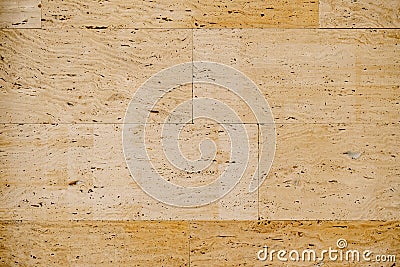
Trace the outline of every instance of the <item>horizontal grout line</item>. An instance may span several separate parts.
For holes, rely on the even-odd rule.
[[[317,29],[326,30],[399,30],[400,28],[396,27],[391,27],[373,28],[362,27],[352,28],[343,27],[339,28],[323,27]]]
[[[340,223],[351,222],[349,223],[356,222],[397,222],[400,220],[390,220],[368,219],[363,220],[359,219],[257,219],[249,220],[251,219],[239,220],[232,219],[228,220],[198,220],[194,219],[180,220],[167,220],[169,219],[161,220],[119,220],[101,219],[97,220],[89,219],[79,219],[57,220],[50,220],[46,219],[45,221],[33,219],[0,219],[0,223],[3,222],[24,222],[49,223],[53,223],[76,222],[98,222],[113,223],[111,222],[122,223],[131,222],[136,223],[140,222],[149,223],[159,223],[157,222],[165,223],[173,222],[192,223],[208,223],[239,222],[237,223],[244,222],[336,222]]]
[[[26,27],[22,28],[16,28],[10,27],[8,28],[0,28],[0,30],[33,30],[31,29],[38,30],[42,30],[42,28],[40,27],[24,28]]]
[[[329,27],[307,28],[284,28],[286,27],[281,28],[269,27],[265,28],[261,27],[257,27],[243,28],[244,27],[230,28],[232,27],[226,28],[225,27],[219,28],[214,27],[212,28],[201,28],[179,27],[168,27],[162,28],[154,27],[142,28],[144,27],[134,28],[118,28],[110,27],[98,29],[94,28],[76,27],[65,27],[43,28],[0,28],[0,30],[42,30],[46,31],[57,30],[87,30],[91,31],[96,30],[94,31],[125,30],[225,30],[223,29],[230,30],[253,30],[251,29],[258,30],[400,30],[400,28],[396,27],[369,28],[363,27],[352,28],[346,27],[341,27],[335,28]]]
[[[276,122],[272,123],[252,122],[236,123],[238,122],[216,122],[204,123],[207,124],[215,124],[246,125],[330,125],[334,124],[341,125],[345,124],[348,125],[380,125],[385,124],[400,125],[400,121],[398,122]],[[124,123],[100,122],[93,122],[71,123],[28,123],[24,122],[20,123],[6,122],[0,122],[1,125],[165,125],[191,125],[197,123],[189,122],[185,123],[181,122],[171,123]]]

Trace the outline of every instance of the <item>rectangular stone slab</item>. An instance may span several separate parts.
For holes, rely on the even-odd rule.
[[[185,266],[189,265],[188,252],[189,248],[188,237],[188,222],[162,222],[158,221],[150,222],[118,221],[60,221],[56,222],[42,221],[9,221],[1,220],[0,228],[1,243],[0,247],[1,263],[8,266],[12,265],[59,266],[71,265],[92,266],[96,265],[109,266],[133,266],[154,265]]]
[[[0,3],[0,28],[23,28],[28,29],[37,28],[41,28],[41,0],[26,0],[22,1],[16,0],[2,0]]]
[[[240,71],[257,85],[262,95],[269,102],[276,123],[354,123],[399,122],[398,110],[400,93],[399,86],[399,50],[397,46],[400,30],[344,30],[282,29],[204,29],[194,31],[194,61],[211,61],[225,64]],[[213,97],[225,103],[238,113],[242,123],[257,123],[256,119],[250,115],[252,107],[244,108],[247,99],[252,99],[251,95],[244,94],[239,97],[229,92],[229,88],[206,87],[194,85],[194,97]],[[225,76],[221,73],[217,79]]]
[[[264,162],[260,161],[260,179],[265,181],[259,189],[260,218],[270,220],[294,220],[298,219],[315,220],[399,220],[400,197],[398,193],[400,186],[400,179],[399,156],[400,148],[398,140],[400,129],[399,124],[383,124],[285,124],[277,125],[276,153],[271,170],[267,177],[262,167],[269,163],[268,156]],[[266,132],[269,126],[260,125],[260,146],[271,138]]]
[[[0,209],[1,219],[30,220],[105,220],[222,220],[235,219],[240,220],[258,219],[258,192],[249,192],[249,185],[254,176],[257,180],[258,132],[257,125],[246,125],[249,141],[249,160],[243,176],[234,189],[219,201],[196,208],[185,208],[166,205],[145,193],[134,180],[129,171],[123,151],[122,136],[122,125],[116,124],[43,125],[25,124],[1,126],[1,154],[3,165],[1,180]],[[149,161],[163,178],[174,184],[184,186],[204,186],[218,178],[228,165],[239,165],[244,163],[229,161],[230,147],[229,137],[221,125],[200,122],[196,124],[188,124],[178,138],[184,156],[195,161],[200,155],[199,144],[207,138],[211,138],[217,146],[217,155],[209,167],[198,172],[187,172],[174,167],[166,157],[160,142],[162,125],[151,124],[146,127],[146,145],[149,157]],[[133,162],[132,168],[141,168],[140,162]],[[165,190],[163,186],[159,185],[161,191]],[[134,176],[137,180],[144,177]]]
[[[157,72],[174,65],[191,61],[191,39],[192,34],[190,30],[95,30],[79,29],[71,30],[57,29],[53,30],[4,30],[0,32],[1,51],[3,62],[0,72],[3,78],[0,82],[3,94],[0,100],[0,122],[15,123],[122,123],[129,104],[138,88]],[[168,113],[170,104],[176,105],[192,97],[191,85],[179,87],[170,94],[164,95],[164,99],[153,115],[153,122],[163,122],[160,117]],[[140,111],[145,118],[151,111],[151,105],[157,103],[148,103],[146,99],[141,99],[142,103],[150,104],[149,108]],[[187,81],[191,81],[191,71],[184,75]],[[137,119],[128,121],[132,123],[141,121]],[[175,75],[164,80],[175,79]],[[185,113],[191,113],[190,107]]]
[[[318,27],[318,1],[292,0],[283,2],[275,0],[266,2],[262,0],[258,0],[250,2],[242,0],[236,1],[217,1],[175,0],[166,2],[161,0],[153,1],[143,1],[127,2],[122,0],[106,2],[92,0],[83,2],[77,1],[43,0],[43,24],[45,28],[148,28],[269,28],[273,27],[290,28],[303,28]]]
[[[258,221],[236,222],[226,221],[224,222],[194,222],[190,224],[190,254],[191,266],[240,266],[244,265],[261,266],[346,266],[347,264],[357,266],[373,266],[379,263],[374,260],[377,255],[399,255],[398,241],[400,233],[399,222],[368,221]],[[362,254],[366,249],[373,252],[372,261],[349,262],[329,259],[328,255],[325,255],[324,260],[309,261],[305,260],[291,261],[288,254],[291,250],[299,251],[301,255],[304,250],[314,250],[319,258],[322,250],[339,250],[336,243],[340,239],[344,239],[347,243],[347,247],[341,249],[345,260],[347,251],[356,250]],[[258,260],[257,255],[264,246],[268,246],[268,252],[276,251],[272,260],[268,259],[264,261]],[[285,257],[289,261],[280,261],[277,257],[278,250],[287,250]],[[383,263],[390,266],[394,264],[393,260]],[[306,254],[304,259],[308,259]]]
[[[348,123],[353,122],[398,122],[397,109],[399,105],[398,75],[399,69],[396,45],[400,35],[397,30],[362,31],[348,30],[252,30],[195,30],[193,60],[214,61],[232,66],[246,75],[258,86],[271,108],[276,122]],[[190,62],[192,58],[191,47],[191,30],[76,30],[68,32],[60,29],[48,31],[30,31],[8,30],[1,33],[3,59],[5,63],[1,71],[5,79],[0,81],[5,93],[1,99],[0,122],[9,123],[78,123],[95,122],[118,123],[123,122],[128,105],[137,89],[151,76],[164,69],[180,63]],[[191,84],[178,88],[165,95],[151,122],[162,123],[167,113],[184,101],[190,101],[192,94]],[[258,123],[242,111],[237,99],[221,90],[207,89],[201,93],[195,84],[193,93],[194,97],[211,96],[233,106],[245,123]],[[152,110],[142,110],[142,115],[146,116]],[[80,40],[79,45],[71,40]],[[191,108],[184,113],[192,113]],[[187,80],[191,79],[189,72]]]
[[[319,15],[320,27],[325,28],[400,28],[400,19],[399,15],[400,5],[399,1],[395,0],[360,1],[332,0],[319,0]]]
[[[3,125],[1,135],[3,164],[1,210],[3,219],[37,219],[46,217],[58,220],[67,219],[108,219],[112,220],[131,219],[172,219],[239,220],[261,218],[268,219],[398,219],[399,160],[398,155],[400,149],[396,141],[400,126],[380,124],[372,125],[285,124],[277,124],[276,149],[271,170],[266,177],[265,169],[271,159],[262,157],[258,144],[262,147],[272,137],[265,134],[266,125],[260,125],[258,137],[256,125],[246,125],[250,143],[249,162],[245,174],[234,190],[221,200],[209,205],[193,209],[175,208],[161,203],[144,193],[132,178],[124,158],[122,142],[122,125]],[[229,148],[227,140],[217,125],[207,128],[206,124],[188,125],[178,141],[183,145],[182,153],[193,160],[199,157],[198,143],[206,137],[212,137],[221,148],[214,164],[199,173],[190,174],[177,170],[165,158],[159,137],[162,126],[153,124],[147,127],[146,145],[149,150],[149,159],[164,177],[177,184],[188,186],[192,181],[197,186],[211,181],[227,167]],[[258,191],[249,194],[249,185],[255,171],[259,172],[259,179],[264,181]],[[344,153],[349,151],[362,153],[356,160]],[[257,157],[261,159],[259,171],[257,169]]]

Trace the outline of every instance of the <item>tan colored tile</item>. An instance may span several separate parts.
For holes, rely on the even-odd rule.
[[[399,30],[389,30],[370,31],[366,30],[297,30],[240,29],[226,30],[194,30],[194,61],[212,61],[226,64],[243,72],[256,84],[271,107],[276,123],[298,122],[315,123],[362,122],[399,122],[397,113],[399,93],[398,86],[400,69],[397,61],[398,55],[396,44],[399,39]],[[254,122],[247,109],[243,109],[241,101],[217,89],[204,90],[195,85],[194,96],[200,97],[206,94],[226,103],[239,112],[243,122]]]
[[[369,31],[306,31],[301,34],[296,30],[200,30],[195,32],[195,60],[211,60],[225,63],[242,71],[257,84],[270,104],[277,122],[356,122],[397,121],[398,77],[397,50],[395,45],[398,39],[398,31],[393,30],[373,32]],[[190,41],[190,31],[179,30],[175,31],[152,30],[129,31],[125,30],[109,31],[80,30],[72,32],[55,30],[51,31],[3,31],[4,64],[2,71],[6,79],[1,82],[6,93],[2,99],[2,122],[112,122],[122,122],[128,104],[137,88],[150,77],[162,69],[191,60]],[[164,122],[158,116],[163,117],[175,106],[191,97],[191,86],[183,86],[165,95],[157,114],[152,114],[152,122]],[[66,35],[71,39],[78,38],[86,40],[79,45],[74,42],[59,42]],[[137,50],[125,49],[125,45],[135,46]],[[275,41],[259,41],[272,37]],[[143,51],[147,57],[137,51]]]
[[[398,28],[400,25],[400,20],[399,16],[400,6],[399,1],[395,0],[362,1],[352,0],[354,1],[336,0],[319,0],[319,13],[320,27],[335,28]]]
[[[46,220],[140,220],[201,219],[205,220],[218,219],[256,219],[258,214],[257,191],[249,194],[249,184],[257,170],[258,135],[256,125],[246,125],[250,148],[249,163],[242,178],[235,188],[221,200],[206,206],[195,208],[179,208],[163,204],[146,194],[138,185],[131,176],[124,158],[122,140],[122,125],[115,124],[45,125],[8,125],[2,126],[1,142],[3,163],[1,182],[0,212],[2,219]],[[194,160],[199,156],[198,143],[210,137],[218,147],[215,161],[206,169],[198,173],[186,172],[172,166],[165,156],[159,141],[162,124],[151,124],[147,127],[146,142],[152,164],[163,177],[173,183],[188,186],[205,185],[219,177],[228,165],[231,141],[222,127],[207,121],[199,121],[185,126],[179,138],[183,155]]]
[[[241,0],[232,2],[222,1],[204,1],[200,2],[195,0],[188,1],[178,0],[171,1],[167,3],[159,0],[150,2],[146,1],[128,3],[121,0],[110,2],[88,1],[84,3],[77,1],[46,0],[43,4],[43,24],[45,28],[61,27],[96,28],[200,28],[226,28],[248,28],[293,27],[297,28],[312,27],[318,27],[318,1],[309,1],[293,0],[285,2],[277,1],[266,2],[259,0],[251,2]]]
[[[109,2],[110,1],[98,1],[92,0],[83,2],[77,1],[43,0],[43,24],[44,28],[78,27],[79,28],[134,28],[187,28],[191,27],[192,21],[192,12],[186,1],[182,0],[164,1],[134,1],[129,2],[121,0]]]
[[[236,94],[231,90],[224,87],[212,84],[194,84],[194,98],[197,99],[205,98],[208,99],[215,99],[228,106],[235,113],[236,117],[234,118],[225,115],[222,122],[225,123],[257,123],[256,110],[252,108],[250,104],[246,101],[247,99],[240,96]],[[194,102],[193,109],[194,114],[203,112],[203,106],[199,103]],[[246,97],[247,94],[243,95]]]
[[[184,217],[191,219],[211,219],[215,218],[224,219],[252,219],[257,218],[258,211],[257,192],[249,193],[249,186],[252,180],[257,178],[258,138],[257,129],[257,125],[230,125],[224,124],[220,125],[206,119],[195,119],[193,124],[188,124],[183,128],[178,139],[182,156],[189,160],[197,160],[203,157],[206,163],[203,170],[195,171],[186,171],[172,165],[170,161],[166,158],[166,153],[171,154],[170,150],[164,146],[164,151],[159,137],[161,129],[160,125],[152,125],[151,129],[146,131],[146,143],[148,143],[148,149],[151,162],[156,169],[164,179],[174,184],[187,187],[207,186],[226,173],[229,168],[235,169],[239,174],[242,166],[244,167],[244,172],[242,177],[232,191],[215,203],[199,208],[193,208],[193,211],[200,210],[202,214],[189,214],[193,217]],[[248,140],[249,151],[247,163],[232,159],[230,154],[233,146],[239,146],[236,142],[245,142]],[[215,150],[216,154],[213,160],[206,160],[207,149],[203,148],[204,155],[201,154],[200,147],[205,144],[201,142],[207,139],[212,140],[216,146]],[[246,131],[248,136],[241,136],[238,141],[239,128],[243,127]],[[164,137],[171,141],[177,137],[167,135],[169,136]],[[245,151],[238,152],[246,157]],[[209,161],[211,165],[205,166]]]
[[[78,266],[92,266],[96,265],[107,266],[136,266],[151,265],[188,266],[188,224],[183,222],[131,222],[88,221],[33,222],[2,221],[0,231],[2,240],[0,250],[2,264],[8,266],[12,265],[59,266],[71,265]]]
[[[3,159],[1,211],[3,219],[31,219],[50,218],[55,220],[68,219],[108,219],[112,220],[131,219],[254,219],[257,215],[257,192],[248,193],[249,185],[256,167],[257,138],[256,125],[246,125],[250,142],[250,162],[244,176],[235,189],[218,202],[204,207],[187,209],[176,208],[160,203],[143,192],[130,176],[122,150],[121,125],[9,125],[2,128],[2,155]],[[397,219],[399,199],[396,194],[399,173],[397,156],[399,148],[396,144],[397,125],[362,125],[286,124],[277,126],[277,149],[270,174],[265,178],[265,169],[269,163],[261,156],[261,180],[265,179],[260,191],[260,217],[266,219]],[[150,125],[146,137],[152,163],[167,180],[184,186],[204,184],[211,181],[216,174],[220,174],[226,165],[229,148],[227,137],[215,124],[208,128],[207,124],[201,123],[186,126],[180,137],[183,155],[193,159],[199,156],[197,144],[206,137],[211,137],[221,148],[216,158],[217,162],[203,172],[191,174],[174,168],[163,155],[159,141],[160,125]],[[351,159],[343,153],[348,151],[363,152],[359,159]],[[265,140],[265,126],[261,126],[261,140]],[[82,181],[74,185],[67,185],[75,181]]]
[[[41,0],[26,0],[22,1],[14,0],[4,0],[0,2],[0,28],[41,28]]]
[[[399,130],[399,124],[338,124],[283,124],[277,126],[277,144],[274,162],[271,171],[267,177],[261,172],[260,177],[265,180],[259,189],[260,199],[260,217],[264,219],[279,220],[301,219],[310,220],[316,219],[321,220],[355,220],[359,219],[368,220],[398,220],[400,199],[397,193],[399,189],[399,155],[400,148],[397,141]],[[349,151],[362,153],[358,156],[343,154]],[[259,140],[264,140],[268,137],[264,134]],[[265,126],[260,126],[261,134]]]
[[[362,261],[358,262],[332,261],[326,256],[322,264],[318,261],[291,261],[283,262],[278,260],[276,251],[272,260],[261,261],[257,260],[257,253],[267,245],[270,253],[273,250],[284,250],[288,251],[295,250],[302,252],[304,250],[315,250],[319,257],[322,250],[337,249],[337,240],[341,238],[346,240],[348,245],[342,252],[346,255],[347,250],[358,250],[361,254],[365,250],[371,250],[373,254],[372,258],[379,254],[388,255],[398,255],[399,223],[395,222],[372,221],[368,222],[362,221],[270,221],[253,221],[249,222],[191,222],[190,233],[190,266],[242,266],[247,265],[258,266],[344,266],[349,264],[353,266],[374,266],[378,263]]]
[[[220,0],[214,1],[206,0],[208,1],[193,1],[194,19],[194,26],[197,28],[274,28],[314,28],[318,27],[318,1],[309,1],[293,0],[284,2],[275,0],[266,2],[261,0],[251,1],[224,1]]]
[[[95,122],[122,123],[129,103],[137,89],[153,75],[162,70],[177,64],[191,61],[191,30],[72,30],[60,30],[4,30],[0,33],[1,49],[4,64],[0,67],[0,72],[4,78],[0,82],[3,92],[0,102],[1,108],[1,122],[26,123],[70,123]],[[159,116],[165,114],[164,109],[168,109],[170,103],[175,104],[191,98],[192,91],[190,86],[183,86],[163,97],[169,101],[160,103]],[[191,81],[191,72],[187,72],[187,79]],[[157,117],[154,113],[153,120]]]

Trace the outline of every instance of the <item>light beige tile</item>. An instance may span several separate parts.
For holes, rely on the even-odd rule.
[[[125,1],[121,0],[115,1],[98,1],[92,0],[83,2],[75,0],[71,1],[49,0],[43,0],[43,24],[44,28],[70,28],[72,27],[94,29],[101,28],[190,28],[192,24],[192,12],[187,2],[182,0],[164,1]]]
[[[310,1],[294,0],[283,2],[277,0],[267,2],[259,0],[251,2],[241,0],[232,2],[222,1],[200,1],[193,0],[189,1],[177,0],[167,2],[163,1],[138,1],[129,3],[121,0],[111,2],[95,1],[91,0],[84,3],[76,1],[45,0],[43,4],[43,24],[45,28],[61,27],[68,28],[169,28],[226,28],[248,28],[293,27],[297,28],[318,27],[318,1]]]
[[[250,29],[216,30],[194,30],[194,61],[211,61],[226,64],[240,70],[256,84],[271,107],[276,123],[298,122],[313,123],[335,123],[398,122],[398,113],[397,115],[399,92],[398,88],[400,68],[397,58],[399,53],[396,47],[399,37],[399,30],[381,30],[377,31],[361,30],[287,30]],[[253,118],[247,109],[243,109],[241,101],[219,89],[205,89],[199,86],[194,86],[194,97],[211,96],[230,105],[239,112],[243,122],[254,122]]]
[[[257,172],[258,136],[256,125],[246,125],[250,149],[249,162],[242,178],[233,190],[221,200],[206,206],[195,208],[182,208],[166,205],[152,198],[141,189],[131,176],[124,158],[122,140],[122,125],[115,124],[45,125],[2,125],[1,138],[3,165],[1,173],[1,219],[45,220],[141,220],[200,219],[204,220],[219,219],[257,219],[258,214],[257,191],[249,193],[249,184]],[[162,124],[149,124],[146,131],[146,142],[150,160],[162,177],[172,183],[184,186],[206,185],[219,177],[230,163],[229,158],[231,142],[223,126],[200,120],[193,124],[186,125],[178,138],[184,156],[195,160],[199,155],[198,146],[203,139],[211,138],[217,146],[217,155],[209,167],[198,173],[183,171],[173,166],[166,158],[159,140]]]
[[[144,193],[131,177],[122,152],[122,125],[35,125],[5,126],[2,132],[2,155],[3,159],[1,212],[3,219],[32,219],[49,218],[57,220],[66,219],[107,219],[111,220],[132,219],[200,219],[204,220],[219,219],[255,219],[258,213],[257,192],[248,192],[253,175],[257,170],[257,157],[261,158],[260,169],[260,181],[265,180],[260,189],[259,216],[266,219],[397,219],[400,200],[397,196],[399,171],[397,155],[400,149],[396,144],[397,125],[363,125],[285,124],[277,126],[277,147],[272,167],[267,178],[270,156],[257,155],[257,125],[246,125],[250,147],[250,160],[245,173],[237,186],[220,201],[200,208],[178,208],[163,204]],[[198,143],[206,138],[211,138],[217,144],[219,149],[214,162],[205,170],[198,173],[185,172],[174,167],[166,158],[160,142],[161,125],[151,124],[146,131],[146,142],[151,163],[165,179],[175,184],[186,186],[205,185],[219,176],[228,165],[229,141],[221,126],[200,122],[186,125],[179,138],[182,154],[190,159],[199,158]],[[361,158],[352,159],[343,153],[348,151],[361,152]],[[260,140],[272,137],[264,133],[266,126],[262,125]],[[81,181],[74,185],[67,185],[75,181]]]
[[[396,110],[399,98],[397,51],[398,31],[350,31],[280,30],[197,30],[195,34],[194,59],[218,61],[234,67],[241,71],[256,83],[269,103],[277,122],[357,122],[398,121]],[[2,122],[64,122],[122,122],[127,106],[137,88],[150,77],[162,69],[191,60],[190,31],[180,30],[175,31],[151,30],[129,31],[125,30],[109,31],[80,30],[71,32],[61,30],[28,32],[11,30],[2,32],[4,63],[2,70],[6,79],[1,81],[5,94],[2,98]],[[183,86],[168,93],[160,103],[159,114],[151,114],[154,122],[164,122],[157,116],[164,117],[178,104],[191,98],[191,86]],[[69,40],[77,38],[86,40],[81,44],[68,41],[59,41],[66,34]],[[259,41],[273,37],[274,41]],[[254,122],[248,117],[243,122]],[[217,99],[225,94],[216,94]]]
[[[400,25],[400,16],[399,18],[400,6],[399,1],[395,0],[362,1],[356,0],[348,1],[344,0],[319,0],[319,15],[320,27],[333,28],[398,28]]]
[[[41,28],[41,0],[26,0],[22,1],[16,0],[2,0],[0,3],[0,28]]]
[[[0,73],[4,77],[0,82],[3,94],[0,100],[1,110],[1,122],[24,123],[70,123],[95,122],[122,123],[129,103],[140,86],[159,71],[174,65],[191,61],[191,30],[185,30],[62,30],[3,30],[0,35],[3,63],[0,69]],[[170,101],[160,103],[159,115],[154,114],[153,119],[164,114],[170,103],[176,104],[191,98],[191,86],[183,86],[163,96]],[[191,80],[191,73],[186,74],[187,80]]]
[[[312,266],[376,266],[377,262],[367,262],[363,261],[357,262],[333,261],[329,260],[326,254],[322,263],[318,261],[291,261],[283,262],[278,260],[276,252],[280,250],[292,251],[315,250],[319,257],[322,250],[331,248],[333,250],[337,249],[337,240],[342,238],[347,241],[348,246],[341,251],[345,254],[349,250],[358,250],[361,254],[365,250],[372,250],[375,256],[379,254],[386,255],[398,255],[399,251],[398,247],[399,227],[398,222],[366,221],[257,221],[249,222],[193,222],[190,226],[190,266],[244,266],[248,265],[255,266]],[[257,260],[257,254],[264,246],[268,246],[269,252],[276,251],[272,260],[262,261]]]
[[[400,200],[398,192],[400,185],[399,153],[400,149],[398,142],[399,124],[385,124],[286,124],[277,125],[277,144],[274,162],[271,170],[266,178],[265,172],[260,172],[260,178],[265,180],[259,190],[260,215],[261,219],[278,220],[304,219],[309,220],[397,220],[399,216],[399,210]],[[362,154],[358,155],[343,154],[349,151]],[[269,136],[264,134],[259,140],[264,140]],[[260,126],[262,134],[265,126]]]
[[[227,88],[213,84],[199,83],[194,85],[193,89],[194,95],[194,99],[215,99],[226,105],[231,108],[236,115],[236,117],[232,118],[226,115],[225,116],[222,122],[227,123],[257,123],[257,119],[255,115],[255,110],[253,110],[249,104],[240,96],[236,94],[231,90]],[[198,103],[194,102],[193,108],[194,114],[203,112],[203,106],[200,102]]]
[[[292,0],[284,2],[275,0],[271,1],[255,0],[257,1],[225,1],[221,0],[213,1],[208,0],[206,1],[193,1],[194,25],[197,28],[287,28],[314,28],[318,27],[318,1],[312,1]]]
[[[134,222],[86,221],[30,222],[2,221],[0,231],[2,240],[0,250],[2,265],[9,266],[13,265],[62,266],[69,265],[78,266],[146,266],[150,265],[179,266],[188,266],[188,224],[184,222]]]

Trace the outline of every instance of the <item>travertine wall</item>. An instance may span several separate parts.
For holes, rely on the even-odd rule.
[[[5,266],[123,266],[288,266],[280,262],[260,262],[256,254],[265,244],[275,248],[298,249],[335,247],[337,239],[345,238],[350,249],[373,249],[377,253],[399,256],[400,184],[400,77],[400,2],[395,0],[367,1],[362,0],[216,1],[150,1],[2,0],[0,4],[0,89],[0,155],[1,159],[0,182],[0,263]],[[257,122],[250,108],[236,95],[222,87],[199,84],[182,86],[166,94],[157,104],[146,128],[146,145],[155,168],[168,180],[179,185],[192,186],[211,182],[229,163],[230,142],[221,124],[205,119],[199,119],[187,124],[179,137],[182,153],[191,160],[199,157],[198,144],[205,138],[213,139],[219,150],[209,168],[198,173],[187,173],[170,165],[160,146],[160,132],[166,116],[181,103],[192,98],[210,97],[221,101],[236,111],[247,132],[250,145],[249,163],[242,179],[230,193],[219,201],[197,208],[179,208],[165,205],[144,193],[131,177],[123,154],[122,131],[126,109],[137,88],[157,72],[173,65],[195,61],[213,61],[232,66],[246,75],[258,86],[273,111],[276,130],[276,148],[274,161],[269,174],[257,172],[258,161],[269,125]],[[396,266],[391,263],[350,263],[328,262],[318,263],[325,266]],[[256,192],[248,193],[248,185],[255,171],[259,180],[266,178]],[[183,112],[192,115],[202,108],[194,104]],[[290,266],[311,266],[310,262],[292,262]],[[352,158],[346,151],[361,153]]]

